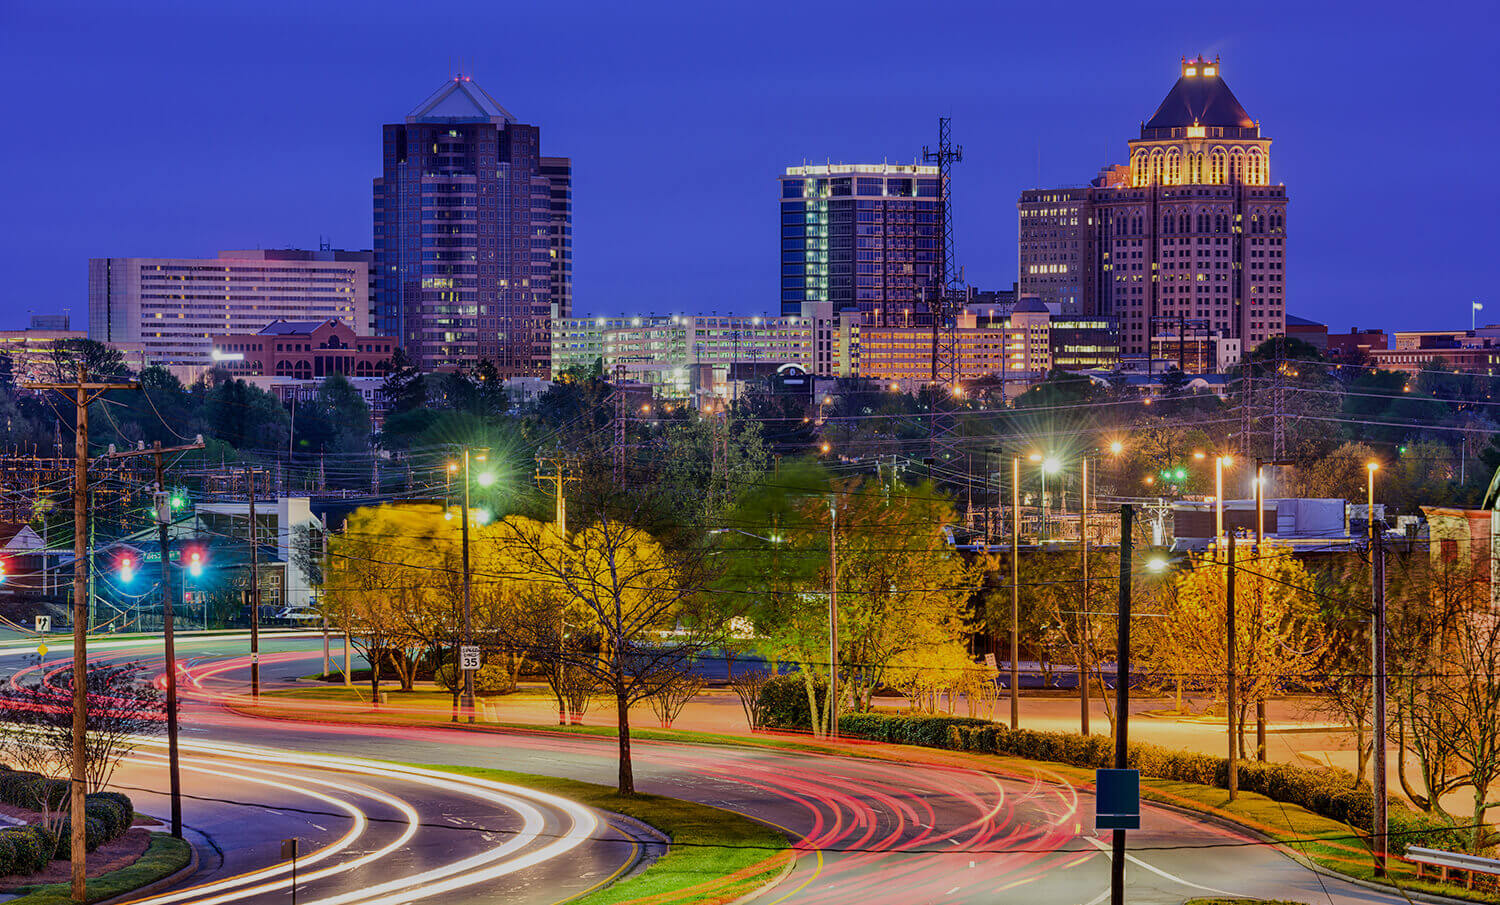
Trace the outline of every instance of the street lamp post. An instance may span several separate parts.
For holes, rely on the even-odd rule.
[[[1215,500],[1216,524],[1215,543],[1217,547],[1224,535],[1223,504],[1223,471],[1224,467],[1233,465],[1233,457],[1228,455],[1215,456]]]
[[[1019,678],[1018,658],[1019,654],[1019,550],[1020,528],[1020,459],[1017,455],[1013,460],[1012,487],[1012,531],[1011,550],[1012,584],[1010,646],[1010,723],[1013,730],[1019,728],[1018,682]]]
[[[1374,511],[1374,481],[1375,473],[1379,467],[1379,462],[1371,461],[1366,464],[1367,474],[1367,536],[1373,541],[1375,534]]]

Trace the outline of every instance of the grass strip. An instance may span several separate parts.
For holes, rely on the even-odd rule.
[[[735,812],[679,799],[651,795],[619,796],[614,788],[567,779],[486,768],[417,763],[421,767],[517,785],[554,794],[597,809],[626,815],[656,828],[676,844],[642,872],[614,884],[596,888],[571,901],[579,905],[667,905],[671,903],[726,903],[753,891],[774,877],[793,856],[787,836],[778,829]]]
[[[169,876],[184,868],[191,861],[191,849],[189,843],[165,834],[153,834],[147,850],[133,864],[86,881],[86,902],[92,903],[123,895]],[[73,905],[70,887],[66,882],[22,888],[23,895],[9,901],[6,905]]]

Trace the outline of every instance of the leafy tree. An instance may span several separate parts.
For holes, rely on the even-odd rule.
[[[237,450],[252,449],[282,450],[286,447],[290,421],[288,412],[273,395],[239,379],[231,379],[218,383],[206,392],[204,402],[204,419],[211,434]]]
[[[1353,501],[1363,500],[1367,494],[1368,462],[1379,462],[1380,457],[1372,447],[1363,443],[1345,442],[1324,457],[1304,462],[1282,473],[1280,491],[1287,497],[1338,498]]]
[[[1236,691],[1240,729],[1239,757],[1246,757],[1243,730],[1249,708],[1314,678],[1314,669],[1327,643],[1310,594],[1311,577],[1288,548],[1267,544],[1256,554],[1246,545],[1236,563]],[[1228,699],[1226,566],[1221,555],[1218,562],[1207,556],[1196,558],[1191,568],[1181,573],[1163,601],[1165,615],[1157,627],[1159,642],[1148,647],[1154,667],[1163,674],[1182,675],[1220,700]]]
[[[427,377],[419,371],[403,349],[397,348],[390,360],[390,368],[380,390],[389,407],[389,416],[396,416],[422,408],[428,399]]]
[[[368,452],[370,445],[371,421],[369,407],[359,392],[346,377],[336,374],[324,379],[316,395],[310,402],[297,408],[292,426],[295,446],[301,453],[346,455]]]
[[[1014,400],[1014,407],[1018,409],[1077,405],[1097,401],[1103,396],[1103,392],[1093,380],[1087,376],[1060,368],[1053,368],[1041,382],[1029,388]]]

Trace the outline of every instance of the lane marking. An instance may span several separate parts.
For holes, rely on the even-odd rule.
[[[1125,857],[1128,862],[1132,863],[1173,882],[1193,888],[1226,896],[1234,897],[1240,894],[1195,883],[1169,873],[1127,853]],[[1091,836],[1086,838],[1089,842],[1104,852],[1106,856],[1112,858],[1112,849],[1096,838]]]

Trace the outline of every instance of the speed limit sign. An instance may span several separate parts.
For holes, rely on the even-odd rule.
[[[480,648],[476,645],[460,645],[460,666],[462,670],[468,671],[472,671],[480,669]]]

